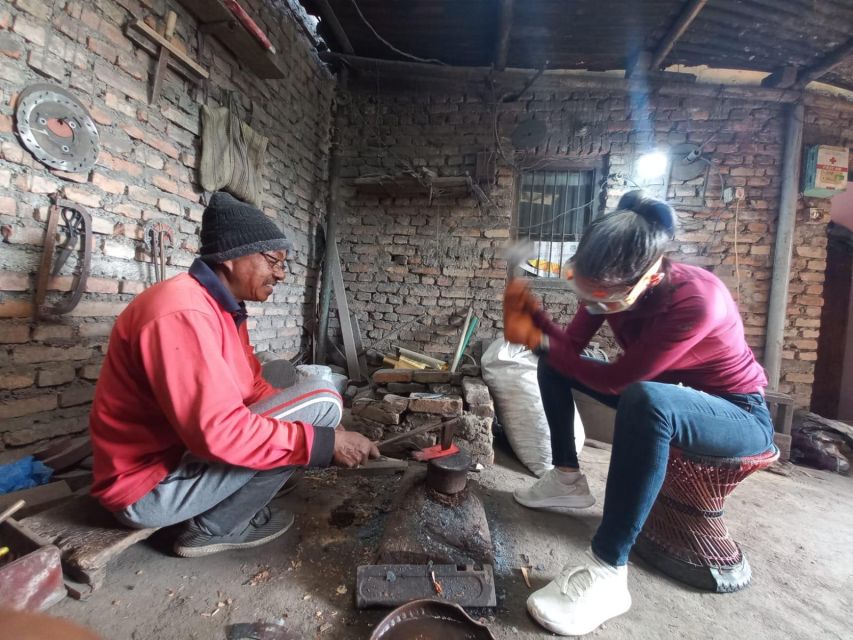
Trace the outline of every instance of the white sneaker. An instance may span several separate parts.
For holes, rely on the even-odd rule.
[[[585,475],[578,471],[574,484],[566,484],[559,479],[557,469],[551,469],[527,489],[518,489],[513,494],[517,502],[529,508],[559,510],[591,507],[595,502],[595,498],[591,495]]]
[[[575,567],[567,565],[559,576],[545,587],[534,593],[527,599],[527,607],[530,614],[540,625],[557,634],[568,636],[580,636],[590,633],[606,621],[628,611],[631,605],[631,597],[627,587],[627,566],[614,567],[599,560],[591,551],[587,551],[588,559],[585,564]]]

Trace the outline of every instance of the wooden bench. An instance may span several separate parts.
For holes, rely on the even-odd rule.
[[[157,528],[133,529],[124,527],[92,497],[84,495],[68,499],[60,505],[21,520],[22,524],[49,543],[56,545],[60,551],[64,570],[68,576],[85,584],[93,591],[101,587],[104,581],[108,563],[126,549],[134,544],[151,536]]]

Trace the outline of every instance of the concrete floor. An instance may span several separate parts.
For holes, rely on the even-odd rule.
[[[104,588],[84,603],[68,599],[49,610],[52,615],[74,619],[110,639],[157,640],[222,639],[228,624],[281,619],[297,639],[364,640],[386,612],[356,610],[353,601],[355,566],[371,562],[398,476],[357,476],[345,471],[330,470],[307,476],[298,489],[282,501],[298,513],[296,526],[282,538],[262,548],[192,560],[178,559],[167,553],[173,532],[165,531],[125,552],[114,565]],[[853,479],[825,472],[795,468],[790,478],[763,472],[753,475],[728,501],[728,523],[748,555],[754,571],[753,585],[741,593],[725,595],[703,594],[659,576],[638,562],[630,567],[629,580],[634,608],[595,632],[593,637],[619,639],[827,638],[850,639],[853,629]],[[531,564],[534,589],[545,584],[563,564],[579,558],[600,520],[601,504],[575,517],[529,511],[512,502],[512,489],[533,480],[512,457],[499,452],[496,465],[481,474],[486,506],[497,551],[498,608],[474,612],[485,619],[496,638],[517,640],[551,637],[528,618],[524,603],[529,592],[518,569]],[[587,447],[581,457],[595,495],[603,496],[609,452]]]

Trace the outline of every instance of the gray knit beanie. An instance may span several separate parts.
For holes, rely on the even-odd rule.
[[[203,214],[201,230],[201,245],[199,253],[202,260],[209,263],[219,263],[250,254],[281,250],[292,251],[292,245],[278,226],[261,211],[252,205],[242,202],[226,192],[214,192]]]

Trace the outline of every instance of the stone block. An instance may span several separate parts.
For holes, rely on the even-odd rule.
[[[76,371],[74,367],[70,365],[62,365],[49,369],[40,370],[37,375],[37,384],[39,387],[56,386],[68,383],[74,380],[76,376]]]
[[[463,394],[465,401],[468,405],[474,405],[485,404],[491,401],[491,397],[488,388],[482,379],[471,377],[465,377],[462,382]]]
[[[412,377],[413,371],[408,369],[380,369],[373,374],[373,381],[378,384],[397,383],[408,383],[412,381]]]
[[[386,394],[382,400],[383,407],[390,412],[401,414],[405,412],[408,407],[409,400],[408,398],[393,394]]]
[[[59,401],[59,406],[64,407],[69,407],[84,404],[92,401],[95,389],[94,385],[86,385],[67,389],[60,394]]]
[[[462,398],[458,396],[450,396],[432,397],[438,394],[429,394],[425,397],[417,394],[411,394],[409,402],[409,410],[413,412],[445,416],[461,415],[463,410],[463,405]]]
[[[495,414],[494,405],[491,401],[489,403],[473,405],[469,408],[470,413],[476,416],[484,418],[494,418]]]

